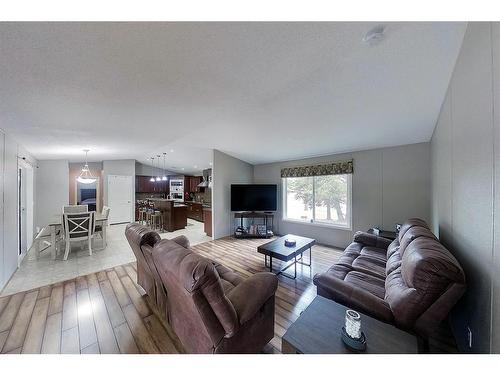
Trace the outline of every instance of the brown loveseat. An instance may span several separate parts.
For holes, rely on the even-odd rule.
[[[138,282],[157,303],[158,309],[163,309],[162,315],[177,335],[188,353],[258,353],[274,337],[274,297],[277,287],[277,278],[274,274],[265,272],[255,274],[245,280],[227,268],[195,253],[190,249],[188,241],[183,235],[172,240],[160,240],[157,234],[138,224],[128,224],[126,231],[126,236],[137,258]]]
[[[438,324],[443,320],[465,291],[465,276],[461,266],[453,256],[436,238],[422,219],[410,219],[403,224],[397,239],[392,241],[363,232],[357,232],[354,236],[354,242],[347,247],[338,262],[325,273],[315,275],[314,280],[319,295],[332,299],[344,305],[362,312],[416,334],[423,338],[429,337]]]

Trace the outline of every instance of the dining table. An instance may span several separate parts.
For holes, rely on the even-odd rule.
[[[51,241],[50,252],[51,250],[52,259],[56,259],[56,251],[57,253],[56,244],[56,235],[58,231],[62,230],[63,214],[57,214],[53,215],[48,225],[50,229]],[[105,215],[95,212],[95,224],[101,226],[102,230],[103,248],[105,248],[107,244],[107,223],[108,219]]]

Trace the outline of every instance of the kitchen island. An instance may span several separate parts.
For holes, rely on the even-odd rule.
[[[158,198],[151,198],[147,200],[152,202],[154,206],[155,210],[159,210],[163,218],[163,230],[170,232],[177,230],[184,229],[187,225],[187,205],[170,199]]]

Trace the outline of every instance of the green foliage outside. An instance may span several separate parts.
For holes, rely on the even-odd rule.
[[[327,176],[304,177],[298,178],[287,178],[287,190],[295,194],[296,199],[302,200],[305,208],[312,209],[314,204],[318,207],[322,206],[326,207],[326,220],[332,220],[332,208],[336,213],[339,221],[344,222],[346,219],[345,215],[341,208],[347,204],[347,175],[329,175]],[[314,178],[315,202],[313,195],[313,180]]]

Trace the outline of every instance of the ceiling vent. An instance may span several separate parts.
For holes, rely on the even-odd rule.
[[[377,25],[368,31],[362,39],[363,42],[368,44],[370,45],[374,45],[378,44],[383,40],[385,39],[385,26],[381,25]]]

